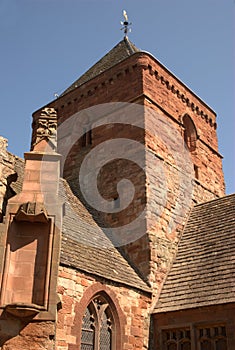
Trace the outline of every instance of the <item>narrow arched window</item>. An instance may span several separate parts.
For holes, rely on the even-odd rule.
[[[183,118],[184,132],[184,140],[190,152],[195,151],[196,148],[197,134],[196,128],[193,121],[192,120],[189,116],[188,114],[185,114]]]
[[[114,320],[110,306],[108,302],[103,295],[96,295],[92,300],[87,307],[84,314],[83,319],[82,325],[81,346],[81,350],[115,350],[115,327]]]

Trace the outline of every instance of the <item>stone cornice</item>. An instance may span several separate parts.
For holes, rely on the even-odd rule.
[[[170,83],[168,79],[156,70],[151,65],[147,63],[146,56],[152,59],[154,57],[141,51],[142,57],[139,57],[140,53],[135,53],[134,55],[112,67],[94,78],[68,93],[59,97],[58,99],[51,102],[44,107],[53,106],[58,106],[59,109],[62,109],[68,105],[70,105],[90,96],[92,96],[100,90],[109,88],[109,86],[119,82],[120,78],[131,74],[139,68],[144,70],[148,70],[149,74],[163,85],[170,92],[174,95],[184,104],[191,109],[193,113],[201,117],[208,125],[216,130],[217,128],[217,123],[201,108],[176,86],[174,84]],[[195,95],[195,99],[199,99],[190,89],[184,86],[191,94]],[[116,67],[116,72],[112,74],[107,78],[107,73],[112,71],[113,72]],[[175,77],[168,71],[179,85],[180,80]],[[118,71],[117,66],[121,66]],[[199,102],[204,104],[204,102],[199,100]],[[96,82],[98,78],[100,82]],[[162,65],[161,69],[165,68]],[[103,75],[103,81],[101,78]],[[214,113],[208,106],[208,108]]]
[[[137,67],[137,63],[133,64],[130,64],[124,67],[111,76],[107,79],[104,79],[96,83],[97,78],[100,78],[100,76],[106,74],[107,71],[104,72],[87,82],[64,95],[63,95],[44,106],[41,108],[49,108],[54,107],[56,110],[66,108],[66,106],[73,105],[71,104],[79,102],[82,100],[94,95],[97,92],[103,89],[107,89],[109,86],[119,82],[120,78],[127,75],[132,73]],[[33,114],[33,118],[38,112],[42,109],[36,110]],[[112,68],[108,69],[111,70]]]
[[[144,70],[148,70],[150,75],[152,76],[164,86],[168,90],[179,99],[183,103],[188,107],[196,114],[202,118],[207,123],[213,128],[216,130],[217,126],[217,123],[212,120],[213,119],[209,117],[207,113],[206,113],[188,97],[178,88],[175,87],[175,85],[170,83],[168,79],[162,75],[149,64],[143,64],[140,66],[142,66]]]
[[[171,119],[175,122],[182,127],[183,127],[183,123],[179,120],[174,117],[169,113],[161,106],[150,98],[150,97],[145,94],[144,94],[140,96],[142,96],[148,101],[152,104],[159,108],[162,111]],[[223,158],[223,156],[216,150],[212,147],[207,142],[202,139],[200,135],[197,135],[197,139],[199,140],[215,154],[220,158]],[[136,101],[134,100],[130,101],[132,102]]]

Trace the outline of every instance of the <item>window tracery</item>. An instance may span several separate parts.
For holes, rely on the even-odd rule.
[[[109,304],[106,299],[102,295],[98,295],[90,302],[85,311],[83,318],[82,326],[81,345],[81,350],[115,350],[114,337],[114,329],[115,327],[111,309]]]

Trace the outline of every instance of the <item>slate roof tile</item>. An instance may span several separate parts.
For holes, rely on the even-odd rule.
[[[87,71],[73,83],[70,87],[65,90],[62,94],[63,95],[69,92],[88,81],[122,61],[136,52],[141,51],[127,38],[125,38],[121,41]]]
[[[215,303],[220,304],[231,302],[235,302],[235,193],[203,204],[195,206],[192,211],[180,241],[176,258],[165,282],[158,302],[153,313],[167,312],[202,306],[211,305]]]
[[[65,203],[65,214],[63,220],[61,251],[61,256],[60,260],[62,264],[73,267],[85,272],[102,277],[106,279],[136,288],[143,291],[150,292],[148,285],[142,280],[116,247],[112,243],[97,224],[92,216],[79,200],[71,191],[69,186],[65,180],[61,180],[61,184],[60,191],[62,199]]]

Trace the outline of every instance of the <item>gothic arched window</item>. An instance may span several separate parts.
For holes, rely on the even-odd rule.
[[[82,326],[81,343],[81,350],[115,350],[115,327],[114,320],[110,306],[108,302],[103,295],[96,295],[89,304],[86,309],[83,318]]]
[[[196,149],[197,133],[196,128],[192,120],[189,116],[188,114],[185,114],[183,118],[184,132],[184,140],[189,150],[189,151],[193,151]]]

